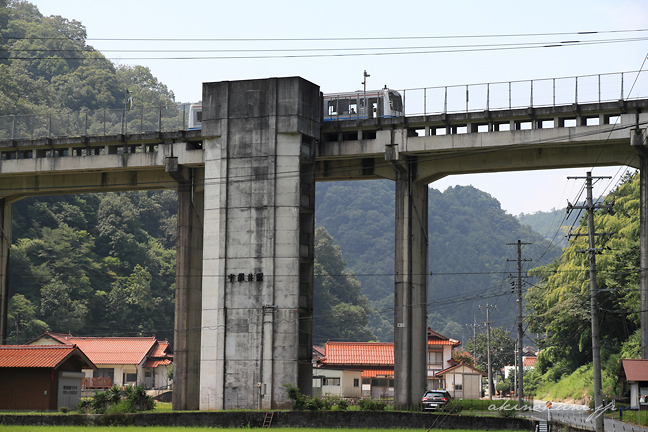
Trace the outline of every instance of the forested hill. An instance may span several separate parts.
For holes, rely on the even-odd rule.
[[[473,316],[480,322],[486,319],[479,305],[498,304],[498,311],[491,316],[495,324],[511,328],[516,316],[516,303],[512,296],[508,275],[516,272],[516,264],[506,261],[517,257],[516,247],[506,244],[518,241],[533,244],[524,247],[523,258],[534,260],[525,264],[525,268],[548,263],[560,255],[560,247],[553,246],[539,234],[502,209],[498,201],[490,195],[471,186],[449,188],[443,192],[433,189],[429,189],[429,272],[429,323],[437,331],[447,336],[464,340],[468,334],[465,324],[473,324]],[[349,269],[354,271],[375,310],[370,317],[371,328],[380,341],[391,341],[393,337],[394,207],[394,184],[390,180],[377,181],[318,183],[316,190],[316,221],[319,226],[324,226],[340,246]]]
[[[28,198],[14,204],[14,223],[10,267],[10,293],[9,316],[12,342],[25,342],[46,329],[80,335],[143,335],[172,336],[175,271],[175,228],[176,194],[172,191]],[[138,65],[117,67],[86,42],[86,31],[81,23],[58,16],[44,17],[35,6],[24,0],[0,0],[0,51],[7,53],[0,60],[0,115],[121,108],[128,90],[136,106],[174,105],[174,94],[146,68]],[[393,335],[394,184],[388,181],[318,183],[315,221],[329,231],[318,230],[316,265],[318,292],[316,339],[375,339],[391,342]],[[485,320],[478,305],[498,303],[499,311],[492,314],[493,325],[513,325],[515,304],[506,275],[516,269],[507,259],[516,257],[515,248],[506,245],[521,240],[529,244],[522,254],[536,265],[555,259],[560,251],[501,209],[497,200],[473,187],[455,187],[442,192],[430,189],[429,234],[429,307],[431,327],[447,336],[465,340],[465,324]],[[356,272],[357,280],[347,273]]]

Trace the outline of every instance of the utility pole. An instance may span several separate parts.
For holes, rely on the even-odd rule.
[[[518,271],[516,292],[517,290],[518,316],[517,320],[518,330],[517,348],[516,359],[517,386],[516,390],[518,393],[518,408],[523,408],[523,363],[522,359],[523,345],[522,298],[522,261],[532,261],[529,259],[522,259],[521,254],[522,245],[529,245],[532,243],[523,243],[518,238],[517,243],[507,243],[507,245],[517,245],[517,271]]]
[[[489,305],[487,301],[486,307],[485,305],[487,319],[486,323],[487,327],[487,352],[488,374],[488,383],[489,399],[492,399],[493,393],[494,388],[493,387],[492,366],[491,359],[491,354],[490,331],[490,316],[489,312],[490,308],[494,307],[494,305]]]
[[[364,112],[366,115],[365,119],[366,118],[370,118],[367,103],[366,89],[367,77],[371,77],[370,76],[365,69],[363,75],[363,82],[360,84],[363,84],[364,98]]]
[[[466,324],[466,326],[474,328],[473,329],[473,357],[476,363],[477,360],[476,351],[476,330],[478,326],[477,322],[476,321],[476,316],[474,316],[474,324]]]
[[[583,209],[587,210],[587,216],[589,248],[582,250],[576,250],[576,252],[589,252],[590,299],[591,319],[592,345],[593,370],[594,390],[595,413],[599,414],[595,416],[595,428],[596,432],[603,432],[603,416],[598,413],[603,406],[600,355],[600,335],[597,293],[596,270],[596,253],[603,248],[595,248],[595,236],[608,234],[596,234],[594,224],[594,209],[611,209],[613,205],[594,204],[592,196],[592,179],[591,172],[587,172],[587,177],[568,177],[568,179],[586,179],[587,198],[585,206],[576,206],[568,203],[567,211],[574,209]],[[595,177],[598,179],[612,177]]]

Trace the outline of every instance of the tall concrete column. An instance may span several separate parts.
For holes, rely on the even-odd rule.
[[[395,376],[394,405],[399,409],[418,407],[427,385],[427,293],[428,207],[428,188],[426,183],[416,182],[416,158],[406,157],[405,163],[401,165],[402,169],[397,171],[395,199],[395,305],[394,320]]]
[[[205,156],[205,222],[203,268],[203,293],[200,409],[225,409],[240,408],[257,409],[286,408],[291,404],[282,385],[288,383],[299,386],[303,393],[310,393],[312,378],[312,320],[314,208],[314,146],[319,134],[321,112],[319,88],[310,82],[295,77],[260,80],[207,83],[203,85],[203,132]]]
[[[202,288],[203,237],[204,203],[204,193],[202,188],[201,169],[192,169],[177,166],[177,158],[167,158],[167,170],[178,182],[178,214],[176,284],[175,320],[174,339],[174,385],[172,402],[174,410],[197,410],[199,405],[201,336]]]
[[[631,145],[635,147],[639,156],[640,186],[640,260],[639,264],[640,270],[640,324],[641,338],[640,353],[642,359],[648,359],[648,135],[646,129],[637,129],[632,132],[631,141]]]
[[[6,344],[8,333],[8,304],[9,298],[8,283],[9,255],[11,243],[12,211],[12,204],[8,203],[3,198],[0,202],[0,344]]]

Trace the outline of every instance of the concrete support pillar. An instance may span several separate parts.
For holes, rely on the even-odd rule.
[[[200,172],[203,170],[178,167],[177,162],[170,173],[178,182],[178,213],[176,284],[175,322],[174,337],[174,383],[172,404],[174,410],[197,410],[199,406],[201,336],[202,288],[204,196]],[[169,173],[169,161],[167,161],[167,170]]]
[[[11,243],[12,211],[12,204],[8,203],[3,198],[0,202],[0,344],[6,344],[8,333],[8,306],[9,296],[8,283],[9,255]]]
[[[321,107],[318,86],[297,77],[260,80],[207,83],[203,86],[203,129],[205,156],[205,201],[203,275],[202,348],[200,369],[200,409],[269,409],[290,407],[290,403],[283,384],[291,383],[309,395],[312,384],[312,329],[314,226],[314,159],[315,139],[319,138]]]
[[[640,342],[640,354],[642,359],[648,359],[648,132],[644,129],[637,129],[632,131],[631,140],[631,144],[637,152],[639,156],[640,186],[640,258],[639,266],[640,270],[640,329],[641,333]]]
[[[640,303],[641,355],[641,359],[648,359],[648,155],[641,155],[640,158],[640,256]]]
[[[395,303],[394,322],[395,376],[394,405],[399,409],[418,407],[427,385],[427,295],[428,205],[428,184],[416,182],[416,157],[407,157],[403,170],[398,171],[396,180],[395,231]]]

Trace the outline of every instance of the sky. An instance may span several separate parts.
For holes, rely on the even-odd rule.
[[[119,65],[144,65],[174,93],[178,102],[193,102],[201,99],[201,82],[289,76],[300,76],[319,85],[325,94],[362,89],[363,71],[368,72],[367,88],[411,89],[519,80],[534,80],[640,70],[648,52],[648,3],[644,0],[582,0],[530,2],[512,1],[454,1],[416,0],[358,2],[350,1],[236,1],[118,0],[104,1],[72,0],[31,0],[43,15],[57,15],[80,22],[86,27],[89,44]],[[595,195],[609,192],[626,169],[617,167],[451,176],[430,185],[439,190],[455,185],[473,185],[498,199],[506,211],[514,215],[563,208],[568,200],[574,201],[583,181],[568,180],[567,176],[584,176],[588,170],[596,176],[613,176],[612,181],[598,181]],[[629,97],[648,97],[648,79],[642,79]],[[536,84],[536,99],[549,97],[549,88]],[[604,82],[611,92],[616,92],[616,82]],[[617,43],[596,43],[612,39],[623,40]],[[512,49],[524,43],[534,48]]]

